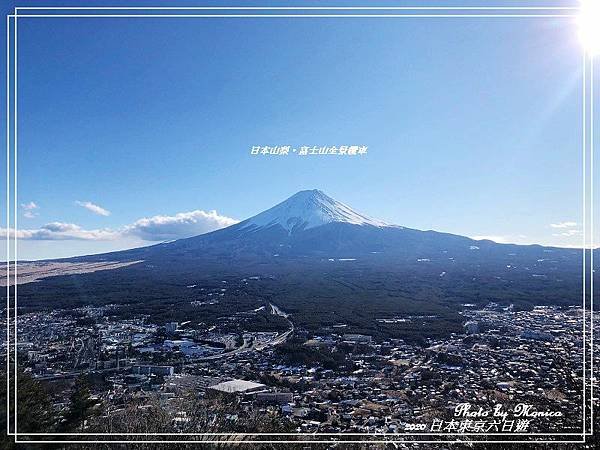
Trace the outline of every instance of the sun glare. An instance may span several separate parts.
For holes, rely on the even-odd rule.
[[[600,0],[582,0],[580,13],[578,18],[579,34],[581,42],[586,51],[593,55],[600,54]]]

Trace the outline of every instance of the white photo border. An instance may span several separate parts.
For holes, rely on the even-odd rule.
[[[351,7],[329,6],[311,7],[212,6],[198,7],[156,6],[148,7],[40,6],[36,7],[15,7],[13,14],[7,15],[6,79],[7,189],[7,268],[7,434],[15,437],[15,443],[219,443],[228,442],[224,440],[62,440],[18,440],[19,436],[204,436],[295,436],[304,437],[329,436],[330,440],[239,440],[235,444],[250,443],[420,443],[584,443],[586,436],[593,435],[593,217],[593,57],[583,50],[583,137],[583,203],[583,297],[582,301],[583,313],[583,428],[581,433],[19,433],[17,426],[17,255],[17,159],[18,137],[17,120],[18,116],[17,37],[18,18],[177,18],[181,17],[196,18],[325,18],[329,17],[348,18],[576,18],[579,7],[564,7],[526,6],[516,7],[498,6],[465,7],[451,6],[391,6]],[[11,122],[13,134],[12,138],[14,181],[13,188],[14,202],[13,209],[14,239],[13,243],[14,289],[14,356],[14,432],[10,428],[10,323],[10,189]],[[586,274],[587,252],[588,247],[590,260],[589,275],[591,348],[590,365],[590,423],[588,432],[586,420],[586,392],[588,388],[586,381]],[[219,14],[215,13],[173,14],[123,14],[94,14],[87,11],[141,11],[286,11],[286,13],[268,14]],[[480,440],[460,437],[470,435],[483,437],[492,436],[579,436],[582,440]],[[333,440],[344,436],[386,437],[397,438],[404,436],[456,436],[454,440],[410,440],[400,439],[370,440]],[[84,14],[47,13],[39,14],[30,11],[86,11]],[[587,135],[589,103],[589,187],[586,181],[588,154]],[[400,13],[355,14],[351,11],[400,11]],[[304,14],[295,11],[346,11],[342,14],[320,13]],[[588,206],[590,210],[589,229],[589,247],[586,237],[586,213]],[[11,21],[13,32],[12,61],[11,56]],[[12,103],[11,98],[11,60],[13,69],[12,80]],[[586,80],[589,63],[589,90]],[[586,194],[589,189],[589,206]]]

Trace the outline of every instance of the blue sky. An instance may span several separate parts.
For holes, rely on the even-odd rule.
[[[489,236],[499,241],[573,246],[581,244],[581,51],[574,22],[566,19],[27,19],[19,21],[19,206],[19,258],[34,259],[92,253],[149,244],[169,238],[205,231],[254,215],[302,189],[318,189],[368,215],[405,226],[475,236]],[[369,154],[359,157],[251,157],[250,148],[256,145],[367,145]]]

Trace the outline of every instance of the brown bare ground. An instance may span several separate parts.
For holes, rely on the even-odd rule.
[[[17,272],[18,284],[33,282],[49,277],[65,275],[89,273],[104,270],[109,270],[124,267],[142,262],[143,261],[116,262],[104,261],[102,262],[87,263],[53,262],[27,262],[17,263]],[[5,265],[0,268],[0,286],[7,286],[7,269]],[[9,284],[14,286],[14,264],[11,262],[10,271],[10,279]]]

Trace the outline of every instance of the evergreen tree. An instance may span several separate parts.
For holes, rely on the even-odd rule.
[[[19,371],[18,374],[18,395],[17,416],[18,430],[20,433],[35,432],[54,432],[57,420],[56,415],[52,407],[51,401],[47,393],[39,382],[33,379],[29,374]],[[7,427],[6,421],[8,416],[6,409],[7,401],[5,388],[0,390],[0,430],[2,430],[2,436],[0,439],[0,448],[10,449],[15,448],[14,439],[4,434]],[[14,381],[11,376],[11,383],[10,400],[9,405],[11,422],[14,417],[12,382]],[[6,373],[0,373],[0,386],[6,386]],[[29,448],[38,448],[36,445]]]
[[[71,395],[69,409],[63,420],[61,427],[63,430],[72,431],[83,431],[86,421],[93,413],[94,406],[98,403],[91,395],[88,383],[84,376],[81,376],[76,379],[73,393]]]

